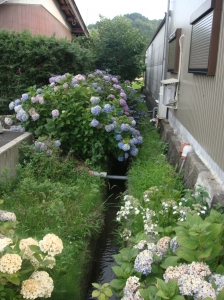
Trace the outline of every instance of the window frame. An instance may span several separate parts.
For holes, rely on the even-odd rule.
[[[191,36],[191,41],[189,54],[188,73],[199,74],[210,75],[215,76],[217,62],[218,50],[219,38],[220,28],[222,9],[222,0],[207,0],[191,15],[190,20],[190,24],[192,25]],[[204,18],[212,12],[213,10],[213,17],[211,28],[211,33],[209,49],[207,68],[206,69],[196,68],[190,68],[190,61],[191,57],[192,43],[195,41],[192,41],[193,31],[193,26],[197,24]]]
[[[168,38],[168,43],[170,43],[174,41],[176,38],[176,42],[174,54],[174,64],[173,68],[169,68],[169,56],[170,52],[168,50],[168,59],[167,72],[173,73],[177,74],[179,69],[179,58],[180,54],[179,39],[180,38],[182,29],[181,28],[177,28]]]

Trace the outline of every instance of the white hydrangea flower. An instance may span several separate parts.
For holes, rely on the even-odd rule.
[[[61,239],[57,236],[54,234],[48,234],[39,242],[39,246],[42,252],[43,251],[45,253],[47,252],[49,256],[54,256],[61,253],[63,248],[63,244]]]
[[[0,272],[6,273],[8,274],[12,274],[16,272],[20,269],[22,264],[22,260],[20,256],[17,254],[4,254],[0,259]]]
[[[0,239],[0,252],[3,252],[4,248],[8,245],[13,243],[12,239],[5,237],[1,238]]]
[[[14,213],[6,211],[0,210],[0,221],[9,221],[16,222],[16,215]]]
[[[31,260],[33,257],[33,253],[34,253],[29,247],[30,245],[34,245],[38,246],[38,242],[32,238],[28,238],[26,239],[21,239],[19,245],[20,250],[24,250],[25,248],[25,251],[23,255],[23,259]]]
[[[143,300],[145,299],[141,298],[139,290],[138,290],[140,286],[139,279],[139,278],[135,276],[132,276],[127,279],[126,284],[123,290],[124,293],[124,297],[120,300]]]

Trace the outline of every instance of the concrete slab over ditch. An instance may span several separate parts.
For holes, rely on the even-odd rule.
[[[32,134],[28,132],[22,133],[16,132],[12,132],[8,130],[3,130],[3,133],[0,134],[0,174],[1,176],[3,172],[6,167],[9,171],[10,176],[15,176],[16,172],[16,165],[18,165],[19,159],[19,145],[23,142],[32,143]]]
[[[224,191],[222,187],[216,180],[209,169],[205,165],[196,153],[189,153],[184,163],[182,171],[183,171],[183,182],[186,188],[193,189],[199,185],[206,187],[206,188],[211,200],[209,204],[212,206],[216,204],[220,204],[224,208]],[[177,169],[177,173],[180,169],[183,161],[180,157],[179,151],[181,143],[181,141],[174,132],[167,119],[159,120],[158,129],[159,127],[159,132],[163,141],[168,144],[168,148],[167,159],[169,163]]]

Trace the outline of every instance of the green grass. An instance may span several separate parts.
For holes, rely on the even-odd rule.
[[[88,244],[90,240],[97,237],[103,225],[104,217],[104,209],[102,203],[105,196],[105,184],[103,179],[89,175],[86,168],[80,163],[71,158],[62,159],[57,152],[50,157],[44,153],[36,152],[25,155],[25,160],[18,170],[18,176],[13,180],[6,180],[0,184],[0,196],[4,201],[2,209],[14,212],[19,223],[16,229],[16,235],[20,238],[34,237],[38,240],[42,239],[47,233],[54,233],[62,239],[64,247],[62,254],[57,257],[57,265],[50,273],[54,281],[55,287],[51,299],[57,300],[64,299],[71,300],[84,298],[83,283],[83,279],[86,275],[86,264],[90,258]]]
[[[170,166],[166,160],[166,155],[165,155],[167,146],[161,139],[155,127],[150,124],[141,125],[139,129],[143,138],[143,145],[140,150],[138,156],[134,159],[130,166],[128,173],[128,182],[127,182],[129,193],[130,194],[139,199],[142,199],[143,193],[145,191],[149,188],[153,186],[169,186],[170,189],[176,189],[180,191],[183,190],[183,185],[180,177],[175,171],[172,166]]]

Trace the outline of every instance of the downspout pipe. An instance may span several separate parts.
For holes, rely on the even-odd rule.
[[[160,80],[164,80],[166,76],[166,64],[167,56],[168,40],[168,30],[169,22],[170,6],[170,0],[168,0],[167,5],[167,10],[166,17],[165,28],[164,41],[164,45],[163,60],[162,75],[162,79]]]

